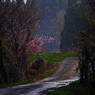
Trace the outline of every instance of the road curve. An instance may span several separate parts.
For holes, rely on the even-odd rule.
[[[59,64],[58,69],[53,73],[55,74],[53,74],[49,77],[39,81],[38,82],[29,84],[16,86],[12,87],[2,88],[0,90],[0,95],[46,95],[46,92],[52,90],[53,90],[59,87],[65,86],[72,82],[73,81],[78,80],[78,77],[76,76],[80,75],[75,71],[78,65],[78,58],[76,57],[67,57],[69,58],[65,58],[62,62],[57,63]]]

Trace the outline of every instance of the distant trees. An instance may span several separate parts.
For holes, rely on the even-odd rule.
[[[2,0],[0,0],[0,81],[1,79],[0,84],[2,81],[7,82],[10,80],[7,78],[11,77],[11,79],[15,80],[16,81],[20,79],[24,79],[25,77],[25,68],[27,64],[27,51],[28,45],[27,45],[32,39],[33,41],[33,36],[35,32],[36,32],[39,27],[39,21],[41,17],[41,16],[38,10],[40,9],[36,6],[35,0],[32,0],[32,2],[27,4],[28,5],[24,5],[23,0],[19,0],[16,2],[10,2],[10,0],[6,0],[6,2],[2,2]],[[15,70],[18,71],[18,78],[13,74],[12,74],[9,76],[8,73],[9,73],[13,73],[8,71],[7,68],[8,70],[10,66],[14,66]],[[15,77],[13,78],[14,75]]]
[[[61,10],[56,13],[56,17],[51,20],[52,25],[51,26],[52,31],[53,33],[52,33],[56,39],[55,38],[56,44],[59,48],[60,45],[60,41],[61,37],[60,37],[62,29],[63,31],[64,21],[64,15],[66,14],[66,10],[64,9],[63,9]],[[54,31],[55,32],[53,32],[53,31]]]
[[[62,31],[61,32],[61,38],[60,49],[62,52],[64,48],[65,51],[69,51],[67,50],[72,47],[72,44],[74,40],[74,37],[75,31],[78,31],[78,24],[75,19],[74,17],[73,19],[73,15],[71,11],[72,9],[76,9],[74,10],[78,11],[78,8],[76,7],[80,6],[78,4],[76,5],[77,0],[68,0],[68,7],[66,11],[66,14],[64,16],[64,23],[63,27],[64,27]]]

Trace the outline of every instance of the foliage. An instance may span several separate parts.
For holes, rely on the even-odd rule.
[[[83,24],[85,25],[81,28],[80,26],[79,31],[77,37],[76,35],[77,44],[81,49],[82,57],[79,57],[80,61],[79,62],[80,78],[80,82],[85,85],[89,87],[90,91],[90,94],[93,95],[91,94],[95,93],[95,89],[94,91],[95,87],[95,1],[93,0],[86,0],[81,2],[81,7],[78,8],[81,9],[82,7],[82,11],[81,12],[77,12],[79,13],[79,16],[76,15],[77,14],[75,11],[75,16],[77,22],[81,24]]]
[[[82,54],[81,58],[80,56],[79,59],[80,61],[79,62],[80,78],[80,82],[84,85],[88,87],[90,91],[90,95],[94,95],[92,94],[95,93],[95,64],[95,1],[93,0],[80,0],[80,2],[74,3],[73,4],[71,7],[70,4],[68,5],[70,6],[67,11],[67,14],[65,20],[66,18],[65,23],[67,24],[63,27],[65,27],[64,30],[66,27],[66,32],[65,29],[62,33],[63,37],[64,35],[65,37],[66,33],[72,33],[72,31],[76,32],[75,39],[76,37],[75,42],[76,46],[79,47],[80,51]],[[67,38],[66,41],[64,37],[60,40],[62,40],[61,46],[61,50],[62,50],[62,46],[64,46],[65,42],[68,46],[68,42],[69,42],[71,38]],[[70,1],[69,3],[73,3],[71,2],[73,1],[69,0]],[[72,0],[75,2],[78,0]],[[71,25],[68,25],[68,21],[69,23]],[[74,25],[74,27],[70,27],[72,26]],[[77,28],[74,28],[75,27]]]

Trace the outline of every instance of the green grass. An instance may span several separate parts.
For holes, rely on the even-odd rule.
[[[81,56],[81,54],[76,52],[70,52],[58,53],[55,52],[51,53],[34,53],[31,55],[30,56],[28,60],[31,61],[31,62],[36,60],[40,58],[44,58],[47,62],[48,63],[52,63],[62,61],[64,58],[69,57],[74,57]],[[31,57],[32,56],[34,57]]]
[[[69,85],[68,86],[56,89],[54,92],[48,92],[47,95],[90,95],[89,90],[89,89],[80,84],[79,81],[75,81],[77,82],[72,83]],[[94,95],[94,94],[93,93],[93,95]]]
[[[81,56],[81,53],[73,52],[69,52],[55,53],[57,52],[48,53],[44,52],[46,53],[32,53],[32,55],[30,55],[28,60],[30,63],[34,61],[35,61],[40,58],[44,58],[46,60],[46,64],[48,68],[48,69],[52,69],[58,65],[56,64],[64,59],[64,58],[69,57],[76,57]]]
[[[35,79],[41,78],[39,79],[45,78],[51,75],[57,68],[58,64],[57,63],[63,60],[65,59],[63,58],[70,57],[75,57],[80,56],[82,55],[76,52],[70,52],[58,53],[54,52],[52,53],[33,53],[29,56],[28,61],[28,62],[32,63],[31,62],[35,61],[40,58],[44,58],[46,61],[47,69],[43,70],[40,70],[36,72],[36,75],[32,75],[27,78],[27,80],[23,80],[15,83],[12,83],[8,84],[4,83],[1,85],[0,86],[1,87],[11,86],[23,84],[32,83],[34,78]]]

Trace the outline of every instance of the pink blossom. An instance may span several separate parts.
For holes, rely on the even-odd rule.
[[[49,43],[54,41],[54,39],[55,38],[46,36],[42,37],[43,36],[37,37],[40,35],[37,35],[33,38],[34,39],[27,44],[28,47],[27,51],[30,52],[37,53],[44,52],[44,50],[42,46],[47,42]]]

